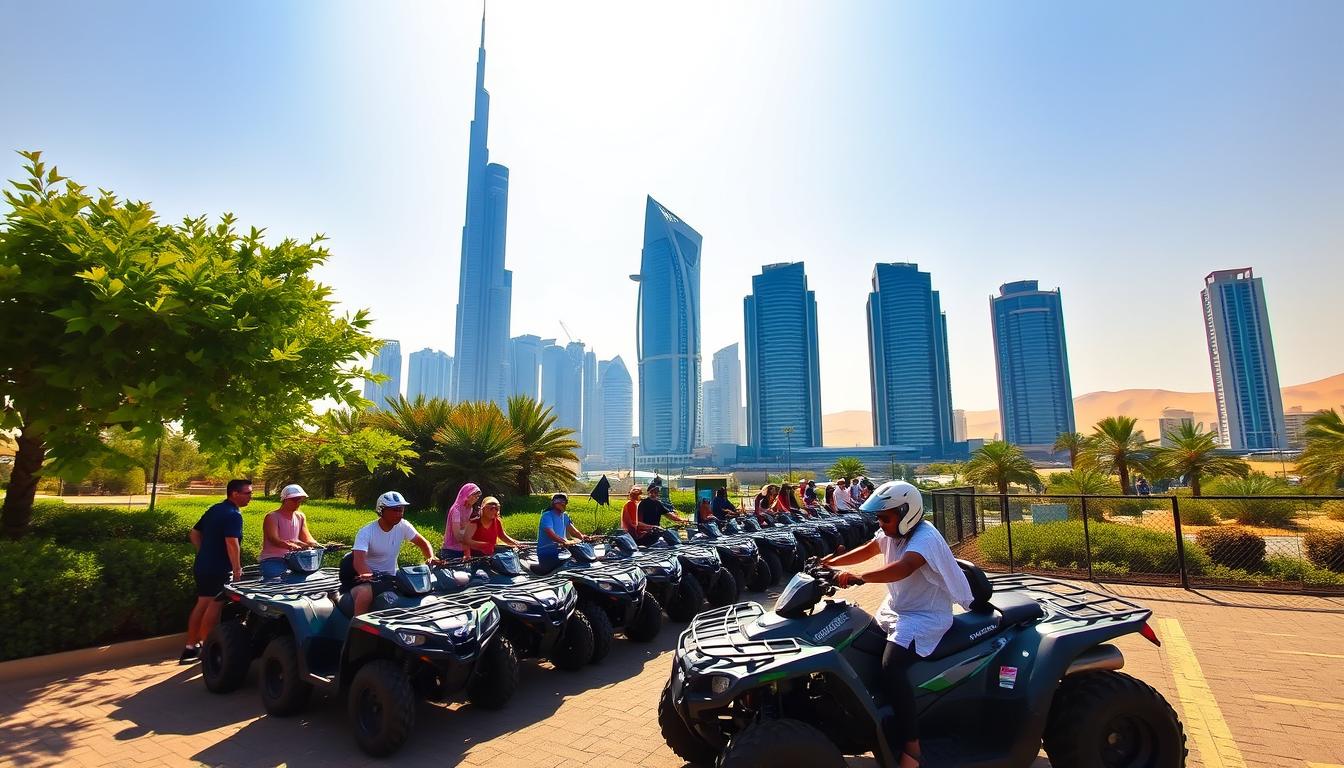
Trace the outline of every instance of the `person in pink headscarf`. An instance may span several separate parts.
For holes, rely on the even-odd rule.
[[[458,559],[467,555],[469,538],[467,532],[474,506],[481,498],[481,490],[475,483],[466,483],[460,489],[454,502],[448,511],[445,526],[445,537],[443,546],[438,553],[440,559]]]

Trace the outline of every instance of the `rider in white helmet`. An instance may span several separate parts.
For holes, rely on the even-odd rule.
[[[353,596],[353,614],[358,615],[367,612],[375,596],[375,589],[389,589],[390,585],[370,583],[375,573],[396,573],[399,553],[404,542],[411,541],[419,548],[427,562],[434,562],[430,543],[403,517],[409,502],[398,492],[390,491],[381,495],[376,502],[378,519],[369,523],[358,531],[352,549],[352,556],[355,584],[342,584],[342,591],[349,591]]]
[[[823,564],[833,567],[863,563],[881,553],[884,562],[880,566],[856,573],[837,571],[837,582],[842,588],[860,580],[887,584],[888,595],[874,618],[889,638],[882,659],[881,685],[893,708],[894,716],[883,724],[890,743],[903,749],[900,768],[917,768],[920,764],[916,705],[907,670],[914,662],[932,652],[952,623],[953,602],[968,606],[973,601],[968,584],[946,542],[934,526],[923,521],[922,493],[914,485],[903,481],[890,481],[877,488],[861,506],[860,511],[876,515],[880,528],[871,541],[853,551],[824,558]]]

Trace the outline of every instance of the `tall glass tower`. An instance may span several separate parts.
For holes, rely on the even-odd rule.
[[[476,76],[475,111],[470,130],[466,210],[463,232],[455,333],[454,397],[456,401],[493,401],[502,405],[513,384],[508,374],[512,275],[505,267],[505,246],[509,171],[505,166],[488,162],[489,95],[484,87],[485,59],[483,18]]]
[[[590,350],[584,353],[582,368],[582,420],[581,459],[592,455],[595,459],[602,449],[602,412],[597,358],[594,352]]]
[[[700,277],[701,235],[651,197],[647,199],[641,272],[631,278],[640,284],[637,308],[636,331],[639,377],[639,409],[641,453],[653,455],[686,455],[701,443],[700,428],[701,388]]]
[[[583,344],[571,343],[566,347],[551,345],[542,350],[541,387],[542,402],[552,409],[556,417],[556,427],[574,430],[573,440],[580,441],[582,424],[582,386]]]
[[[441,351],[425,348],[410,355],[406,397],[413,401],[418,395],[429,399],[435,398],[449,400],[453,358]]]
[[[947,456],[952,440],[952,415],[945,316],[941,309],[938,291],[931,290],[931,276],[911,263],[890,263],[875,265],[867,311],[874,444],[919,447],[923,456],[941,458]]]
[[[609,361],[602,361],[599,365],[602,431],[602,443],[601,452],[604,463],[610,467],[625,467],[630,460],[633,429],[633,389],[631,377],[621,357],[617,356]]]
[[[711,362],[714,379],[704,383],[703,391],[705,435],[704,441],[706,445],[739,444],[742,439],[742,375],[738,344],[734,343],[714,353]]]
[[[1017,445],[1052,446],[1059,434],[1075,432],[1075,424],[1060,291],[1039,291],[1037,280],[1026,280],[1002,284],[999,297],[990,297],[1002,431],[1006,441]]]
[[[395,400],[401,396],[401,370],[402,360],[399,341],[388,339],[374,356],[370,367],[373,373],[385,375],[389,378],[381,383],[365,379],[363,397],[371,401],[374,409],[386,408],[386,402],[389,398]]]
[[[510,394],[526,396],[539,401],[539,376],[542,360],[542,351],[547,347],[554,344],[555,339],[543,339],[534,335],[525,335],[512,338],[510,343],[511,355],[510,375],[511,381]]]
[[[822,444],[820,393],[820,373],[815,294],[808,289],[803,262],[765,265],[761,274],[752,278],[753,294],[744,298],[747,399],[748,444],[762,456],[783,455],[789,446],[816,447]]]
[[[1262,280],[1253,276],[1252,268],[1214,271],[1207,276],[1201,294],[1222,446],[1236,450],[1273,450],[1287,448],[1287,435],[1276,361]]]

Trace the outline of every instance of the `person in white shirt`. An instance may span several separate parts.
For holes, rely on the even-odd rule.
[[[847,478],[842,478],[838,481],[834,496],[834,503],[838,512],[842,513],[856,510],[859,506],[854,503],[849,488],[849,482]]]
[[[356,535],[352,551],[352,556],[355,584],[342,587],[344,591],[349,591],[353,597],[353,614],[357,616],[368,611],[377,593],[394,587],[389,583],[372,583],[375,574],[397,572],[399,554],[404,542],[411,541],[421,550],[427,563],[435,563],[430,543],[403,517],[408,504],[400,493],[392,491],[381,495],[376,502],[378,519],[361,528]]]
[[[900,768],[917,768],[920,764],[917,713],[913,688],[908,678],[908,669],[920,658],[930,655],[952,624],[954,602],[968,608],[972,600],[969,583],[939,531],[923,519],[922,492],[905,481],[890,481],[873,492],[861,510],[876,513],[880,529],[871,541],[855,550],[823,559],[822,564],[832,567],[863,563],[881,552],[883,565],[857,574],[837,569],[836,582],[841,588],[861,581],[888,584],[888,593],[874,620],[887,634],[888,641],[882,659],[880,684],[893,709],[893,717],[882,724],[892,748],[903,750]]]

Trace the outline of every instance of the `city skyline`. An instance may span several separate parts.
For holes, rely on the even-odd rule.
[[[515,4],[491,9],[491,150],[511,162],[509,263],[516,276],[513,328],[556,337],[559,316],[604,355],[632,359],[635,294],[624,280],[637,256],[639,206],[650,191],[672,202],[710,242],[703,291],[704,343],[712,350],[740,340],[730,321],[760,264],[828,255],[813,278],[824,350],[855,344],[867,272],[875,262],[914,261],[935,276],[948,318],[953,400],[959,409],[994,406],[993,344],[982,298],[1000,283],[1031,275],[1068,293],[1076,307],[1141,307],[1125,321],[1128,332],[1146,340],[1143,366],[1113,352],[1113,313],[1081,312],[1069,317],[1070,360],[1077,392],[1149,386],[1194,392],[1208,387],[1207,349],[1187,287],[1214,268],[1246,262],[1270,282],[1280,377],[1288,383],[1319,379],[1343,369],[1339,355],[1311,350],[1316,329],[1344,325],[1344,310],[1329,296],[1342,277],[1339,201],[1344,200],[1340,52],[1328,33],[1344,16],[1338,6],[1314,5],[1293,13],[1236,3],[1215,15],[1193,8],[979,9],[857,4],[785,12],[750,3],[729,8],[691,2],[635,42],[623,30],[649,27],[650,10],[605,3],[579,9]],[[231,210],[277,237],[326,232],[333,258],[320,272],[346,307],[372,307],[376,334],[416,348],[452,349],[464,194],[462,146],[469,144],[480,7],[391,8],[378,13],[340,2],[313,9],[242,2],[223,9],[148,3],[121,10],[54,3],[17,7],[10,30],[59,26],[71,41],[72,57],[47,67],[33,39],[0,31],[17,64],[15,99],[28,105],[0,127],[0,144],[41,149],[67,173],[154,203],[166,219]],[[218,110],[172,116],[147,94],[209,88],[223,102],[249,100],[249,117]],[[869,408],[866,380],[822,369],[823,412]],[[146,87],[121,99],[99,60],[120,60]],[[602,312],[561,312],[552,296],[602,295]],[[688,64],[674,55],[689,43],[706,55]],[[691,120],[665,120],[669,99]],[[685,130],[698,118],[715,129]]]

